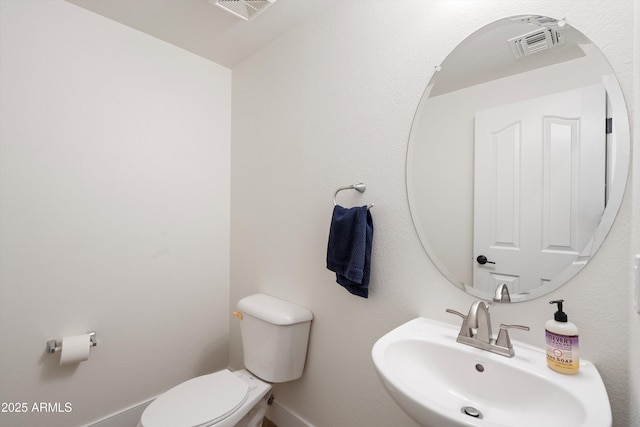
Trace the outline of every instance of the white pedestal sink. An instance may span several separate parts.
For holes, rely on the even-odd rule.
[[[387,389],[399,405],[423,427],[481,426],[486,427],[532,427],[551,426],[574,427],[612,427],[612,417],[608,397],[602,380],[596,368],[590,361],[581,361],[579,373],[575,375],[563,375],[550,370],[546,364],[546,353],[541,349],[514,341],[515,357],[509,358],[455,342],[460,328],[424,318],[416,318],[387,333],[375,343],[372,352],[374,364]]]

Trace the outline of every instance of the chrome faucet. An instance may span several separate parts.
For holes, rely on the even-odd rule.
[[[507,286],[506,283],[501,283],[501,284],[497,286],[493,299],[494,302],[506,303],[510,303],[511,301],[509,291]]]
[[[518,325],[511,325],[501,324],[497,338],[493,340],[491,329],[491,322],[489,312],[489,306],[483,301],[475,301],[470,308],[468,316],[451,309],[446,309],[446,312],[460,316],[463,320],[461,328],[456,341],[468,345],[508,357],[513,357],[515,353],[508,333],[508,329],[519,329],[528,331],[530,327]]]
[[[489,306],[483,301],[475,301],[470,308],[467,318],[468,327],[472,329],[472,333],[475,328],[475,336],[472,336],[474,339],[481,342],[490,344],[492,337],[491,324],[489,312]]]

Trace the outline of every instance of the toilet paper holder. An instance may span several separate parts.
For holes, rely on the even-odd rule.
[[[57,346],[57,340],[53,339],[48,341],[47,342],[47,353],[53,353],[61,351],[62,347],[61,346]],[[97,346],[97,342],[96,333],[94,332],[89,332],[88,335],[89,335],[89,339],[90,347],[94,347]]]

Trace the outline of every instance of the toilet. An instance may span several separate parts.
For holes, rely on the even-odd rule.
[[[272,383],[292,381],[301,377],[304,369],[312,314],[308,309],[264,294],[254,294],[240,300],[237,305],[238,311],[233,314],[241,320],[241,331],[245,369],[233,372],[227,369],[194,378],[176,386],[156,398],[143,412],[137,427],[260,427],[266,411],[268,396]]]

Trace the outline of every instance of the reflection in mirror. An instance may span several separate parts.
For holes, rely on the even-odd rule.
[[[491,300],[506,287],[511,302],[523,301],[543,295],[559,287],[576,274],[594,256],[612,225],[621,203],[627,178],[630,144],[627,113],[620,87],[606,59],[587,37],[563,21],[541,16],[524,15],[499,20],[478,30],[458,45],[432,77],[419,104],[411,130],[407,159],[407,189],[412,218],[423,246],[434,263],[451,282],[476,297]]]

